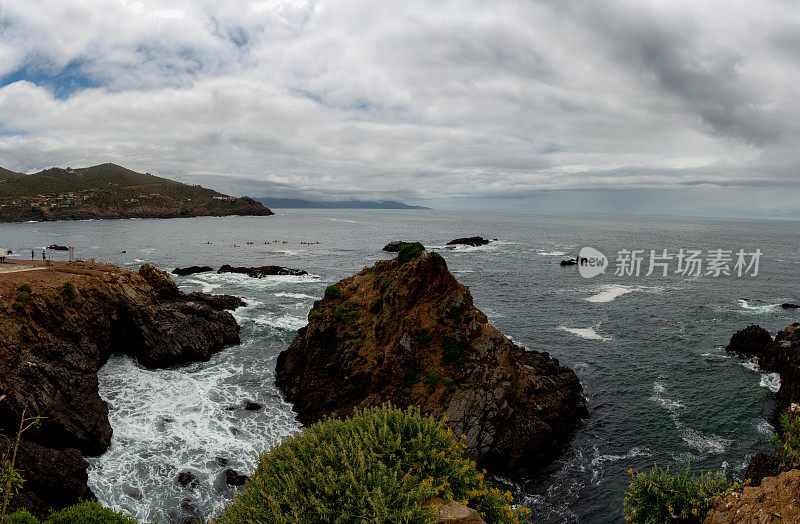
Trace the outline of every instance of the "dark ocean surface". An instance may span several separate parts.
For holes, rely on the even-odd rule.
[[[215,355],[210,362],[150,372],[124,357],[114,357],[100,372],[101,395],[108,401],[114,435],[110,451],[90,460],[90,486],[101,501],[146,521],[175,522],[181,519],[180,503],[187,498],[204,518],[232,496],[220,474],[227,467],[248,473],[257,454],[299,427],[272,381],[276,355],[289,345],[315,299],[320,298],[325,286],[391,255],[380,250],[389,240],[416,240],[441,253],[458,279],[471,288],[475,303],[500,330],[527,349],[546,351],[576,371],[585,388],[591,414],[560,458],[517,489],[517,501],[532,508],[536,522],[621,522],[622,498],[629,481],[628,468],[648,468],[654,463],[681,468],[688,462],[704,470],[724,468],[733,476],[741,476],[751,455],[769,447],[768,405],[779,380],[721,349],[735,331],[755,322],[773,333],[798,320],[800,313],[780,308],[782,302],[800,302],[800,239],[797,222],[604,215],[347,210],[278,210],[277,216],[0,224],[0,245],[23,255],[51,244],[73,244],[80,259],[92,258],[134,269],[148,261],[166,270],[189,265],[279,265],[307,270],[310,276],[254,279],[241,275],[207,273],[175,278],[182,289],[241,295],[249,305],[234,313],[242,327],[242,344]],[[647,275],[650,250],[676,252],[681,249],[715,250],[763,251],[757,276],[686,276],[674,273],[678,263],[672,260],[669,276]],[[608,272],[591,279],[582,278],[575,267],[561,268],[558,262],[591,245],[610,258]],[[614,276],[615,259],[619,249],[645,250],[641,276]],[[450,250],[443,246],[453,238],[474,235],[499,239],[488,246]],[[175,481],[179,472],[189,470],[201,478],[198,489],[184,489]],[[257,413],[239,409],[249,399],[266,406]],[[51,252],[53,259],[66,259],[66,253]],[[229,460],[228,466],[220,466],[217,457]]]

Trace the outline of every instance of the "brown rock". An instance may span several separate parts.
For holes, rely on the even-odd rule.
[[[587,413],[578,376],[545,353],[522,350],[487,322],[487,317],[474,306],[468,289],[455,280],[442,257],[432,252],[402,265],[396,260],[382,261],[335,285],[340,289],[317,303],[309,314],[309,323],[278,358],[276,383],[294,405],[299,421],[309,424],[329,415],[346,416],[355,409],[379,405],[387,401],[399,406],[418,405],[423,411],[447,417],[455,436],[465,435],[466,453],[488,470],[514,475],[536,471],[568,441],[576,424]]]
[[[424,503],[431,507],[436,513],[438,522],[445,522],[451,524],[486,524],[477,511],[456,501],[449,501],[439,498],[435,498]]]
[[[115,351],[130,354],[147,368],[166,367],[209,358],[224,347],[239,342],[238,326],[232,315],[206,304],[196,295],[189,296],[179,292],[167,273],[146,264],[138,273],[103,265],[53,263],[52,270],[0,274],[0,399],[0,433],[14,435],[24,407],[27,415],[44,417],[40,427],[26,431],[16,466],[26,480],[23,491],[14,500],[15,507],[23,506],[36,515],[45,516],[49,508],[59,508],[93,496],[86,485],[86,463],[82,456],[102,454],[109,445],[112,431],[108,419],[108,406],[99,396],[96,372]],[[22,309],[13,307],[17,285],[27,282],[33,291]],[[62,303],[53,299],[70,279],[77,290],[73,298],[63,297]]]
[[[710,504],[710,509],[706,516],[704,524],[715,524],[756,523],[760,524],[779,523],[800,523],[800,472],[796,469],[781,474],[777,477],[765,477],[762,481],[760,487],[745,487],[742,493],[733,493],[723,497],[718,496],[711,499]]]

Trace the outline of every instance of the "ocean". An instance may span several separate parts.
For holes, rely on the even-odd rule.
[[[300,428],[273,382],[275,361],[306,322],[307,311],[328,285],[390,255],[380,249],[391,240],[419,241],[442,254],[458,280],[470,287],[475,303],[502,332],[527,349],[546,351],[576,372],[584,386],[590,413],[568,448],[538,475],[513,487],[518,503],[531,507],[535,522],[621,522],[622,500],[630,479],[628,469],[647,469],[655,463],[681,469],[688,463],[701,470],[723,469],[740,478],[752,453],[769,449],[768,409],[780,377],[760,372],[755,364],[728,354],[722,349],[735,331],[755,322],[774,333],[799,319],[800,310],[782,310],[781,302],[800,302],[800,241],[797,222],[609,215],[353,210],[277,210],[276,216],[0,224],[0,245],[24,257],[51,244],[74,245],[79,259],[93,258],[133,269],[147,261],[167,270],[186,265],[280,265],[309,271],[308,276],[252,279],[243,275],[206,273],[174,278],[183,290],[240,295],[249,304],[234,313],[242,328],[242,345],[221,351],[208,362],[167,370],[147,371],[125,356],[114,356],[100,372],[100,394],[108,401],[114,436],[108,453],[90,458],[89,485],[101,502],[146,521],[179,522],[189,506],[206,518],[233,496],[221,474],[228,466],[244,474],[251,470],[256,455]],[[676,274],[677,261],[673,260],[666,277],[659,266],[647,277],[650,250],[698,250],[707,258],[720,249],[733,251],[730,276]],[[610,258],[607,271],[591,279],[581,278],[577,268],[558,265],[589,245]],[[644,250],[640,275],[614,275],[616,260],[621,250]],[[762,252],[756,276],[734,274],[735,252]],[[446,249],[447,240],[474,234],[498,240],[486,246]],[[181,471],[193,471],[200,479],[196,489],[184,488],[175,480]],[[264,405],[260,412],[241,409],[248,399]],[[54,259],[66,259],[66,253],[51,252]]]

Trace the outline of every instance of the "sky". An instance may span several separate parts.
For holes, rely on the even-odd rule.
[[[54,166],[82,167],[107,162],[235,194],[319,199],[392,199],[444,209],[636,213],[800,219],[800,6],[791,0],[727,1],[562,0],[422,1],[190,0],[0,0],[0,167],[28,173]]]

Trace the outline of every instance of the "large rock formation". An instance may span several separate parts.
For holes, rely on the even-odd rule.
[[[225,264],[216,272],[220,274],[225,273],[235,273],[244,274],[253,278],[262,278],[266,276],[283,276],[287,275],[294,276],[299,276],[306,275],[307,271],[272,265],[256,267],[236,267]]]
[[[757,358],[760,369],[766,372],[776,372],[780,374],[781,384],[776,397],[776,405],[771,422],[780,431],[778,420],[781,414],[797,408],[797,403],[800,403],[800,328],[800,323],[795,323],[780,331],[773,341],[767,331],[755,324],[735,333],[726,349],[741,354]],[[744,477],[750,479],[753,486],[757,486],[764,477],[773,476],[798,466],[797,464],[781,463],[775,457],[760,452],[752,458]]]
[[[760,523],[758,524],[800,522],[800,471],[795,469],[781,474],[777,477],[767,477],[763,479],[759,487],[745,487],[742,492],[712,498],[709,504],[710,508],[705,520],[704,524]]]
[[[300,330],[292,345],[278,357],[276,383],[293,404],[301,423],[312,423],[327,415],[344,416],[359,408],[378,405],[388,401],[398,406],[419,405],[424,411],[446,416],[456,436],[464,435],[468,454],[489,470],[513,475],[533,472],[569,440],[572,430],[586,412],[581,385],[576,375],[546,353],[522,350],[487,322],[487,317],[474,306],[468,288],[458,283],[439,254],[426,252],[401,265],[403,251],[399,259],[382,261],[326,289],[324,300],[317,301],[309,314],[309,324]]]
[[[59,508],[93,496],[87,486],[86,462],[82,456],[101,454],[108,448],[112,432],[108,418],[108,407],[98,394],[97,372],[113,352],[130,354],[148,368],[165,367],[208,358],[215,352],[239,341],[238,325],[232,315],[222,309],[239,305],[239,299],[181,293],[166,273],[146,264],[138,273],[109,266],[55,263],[52,269],[0,274],[0,431],[7,437],[14,437],[24,408],[27,415],[43,417],[40,428],[33,428],[24,433],[16,466],[26,480],[23,490],[12,500],[12,507],[24,507],[39,515],[45,515],[49,508]]]

